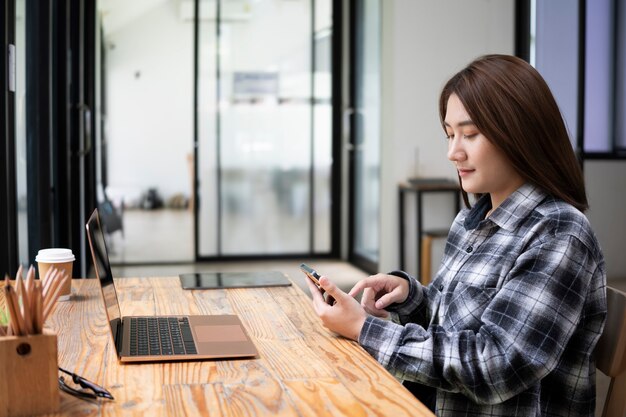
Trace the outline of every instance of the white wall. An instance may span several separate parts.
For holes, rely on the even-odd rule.
[[[590,160],[585,162],[584,167],[586,188],[590,207],[587,215],[598,238],[604,253],[608,280],[626,280],[626,258],[625,254],[626,242],[626,161],[602,161]]]
[[[446,158],[446,145],[438,114],[438,99],[440,90],[447,79],[478,56],[488,53],[512,54],[514,50],[514,0],[447,0],[431,1],[395,0],[382,2],[383,11],[383,87],[382,164],[380,270],[387,271],[398,267],[397,184],[414,175],[456,178],[452,165]],[[449,208],[442,206],[452,203],[439,199],[431,204],[426,203],[425,212],[445,214],[425,220],[450,225]]]
[[[150,187],[156,187],[165,199],[175,193],[190,194],[191,182],[186,154],[192,152],[193,130],[193,24],[178,19],[178,11],[172,2],[155,3],[155,7],[128,24],[120,28],[106,38],[107,45],[113,45],[107,52],[107,88],[108,98],[107,136],[109,143],[109,186],[113,194],[125,193],[127,200]]]

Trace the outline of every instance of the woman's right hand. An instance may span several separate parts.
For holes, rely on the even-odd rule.
[[[362,291],[361,306],[370,314],[379,317],[387,317],[389,313],[384,309],[388,306],[394,303],[402,303],[407,299],[409,291],[409,284],[408,280],[397,276],[379,273],[359,281],[350,291],[349,295],[354,297]]]

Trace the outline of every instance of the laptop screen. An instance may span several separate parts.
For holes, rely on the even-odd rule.
[[[97,209],[96,208],[90,217],[86,226],[92,256],[96,275],[100,281],[106,309],[113,336],[115,337],[117,333],[117,328],[121,317],[121,313],[115,289],[103,231]]]

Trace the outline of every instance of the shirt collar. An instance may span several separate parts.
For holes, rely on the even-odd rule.
[[[526,218],[545,198],[547,194],[536,186],[529,183],[525,183],[504,200],[491,214],[488,219],[484,219],[485,215],[491,208],[491,202],[489,194],[483,195],[471,209],[466,217],[464,224],[465,228],[469,230],[477,227],[482,220],[490,221],[502,228],[510,231],[515,230],[520,221]]]

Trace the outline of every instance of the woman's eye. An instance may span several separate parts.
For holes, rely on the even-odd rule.
[[[470,139],[474,138],[479,134],[477,133],[473,133],[469,134],[464,134],[464,138],[466,139]]]

